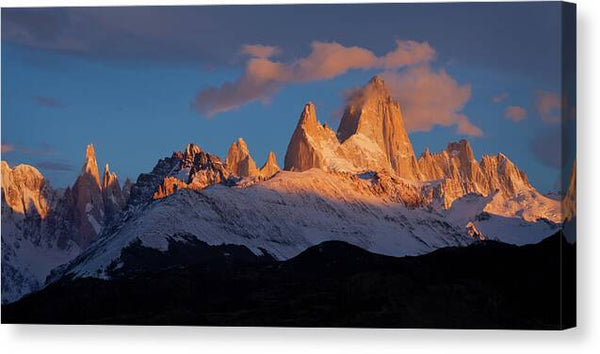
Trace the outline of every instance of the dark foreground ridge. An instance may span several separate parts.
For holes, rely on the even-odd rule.
[[[291,260],[279,262],[265,256],[256,256],[243,246],[211,246],[184,236],[172,241],[168,252],[161,252],[136,244],[123,251],[123,265],[113,272],[113,280],[87,279],[64,280],[53,284],[14,303],[2,306],[2,323],[9,323],[253,326],[466,328],[554,329],[568,328],[575,325],[575,246],[566,242],[560,232],[537,244],[518,247],[495,242],[481,242],[469,247],[442,249],[423,256],[398,258],[374,254],[343,242],[330,241],[310,248]]]

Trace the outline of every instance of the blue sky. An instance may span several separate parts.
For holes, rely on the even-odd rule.
[[[245,45],[276,46],[277,55],[262,58],[288,69],[311,54],[313,42],[337,43],[345,48],[358,47],[380,57],[394,50],[397,41],[410,41],[431,47],[436,56],[420,64],[436,83],[444,72],[450,89],[469,88],[469,95],[457,106],[443,102],[423,131],[409,132],[417,155],[427,147],[438,152],[450,141],[468,138],[477,154],[503,152],[529,175],[531,182],[542,191],[556,189],[560,174],[560,159],[554,147],[561,128],[555,103],[561,92],[560,3],[498,4],[481,3],[477,4],[438,4],[299,6],[2,9],[2,158],[11,164],[28,163],[37,166],[53,185],[63,187],[73,183],[83,162],[86,144],[94,142],[99,164],[109,163],[122,181],[126,176],[135,180],[140,173],[150,171],[157,160],[183,148],[187,142],[195,142],[208,151],[224,157],[231,142],[243,136],[258,164],[263,164],[270,149],[276,152],[279,164],[283,165],[284,152],[305,102],[314,101],[319,119],[337,128],[344,102],[344,91],[365,84],[373,75],[385,72],[400,80],[414,66],[350,68],[328,78],[277,81],[256,101],[242,102],[234,108],[209,116],[195,105],[198,95],[211,87],[218,89],[224,82],[235,82],[248,71],[249,56],[241,53]],[[463,134],[452,123],[436,124],[437,115],[463,116],[483,134]],[[406,101],[405,119],[417,125],[425,118]],[[420,97],[411,85],[402,85],[397,97]],[[519,107],[525,115],[507,117],[508,106]],[[572,107],[574,92],[567,90],[567,106]],[[441,87],[438,97],[456,98]]]

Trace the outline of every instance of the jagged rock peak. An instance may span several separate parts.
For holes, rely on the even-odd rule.
[[[284,169],[287,170],[300,172],[314,168],[319,168],[327,171],[335,169],[333,165],[333,161],[343,161],[338,156],[337,150],[340,144],[335,134],[330,128],[320,124],[317,120],[315,107],[313,103],[309,102],[304,107],[297,126],[289,142],[284,160]],[[350,164],[348,161],[344,164]]]
[[[194,144],[188,144],[184,152],[179,151],[174,153],[172,157],[160,160],[151,173],[140,175],[136,184],[132,186],[129,200],[129,204],[136,204],[148,198],[157,199],[162,199],[175,193],[179,190],[185,189],[200,190],[214,184],[227,182],[231,173],[217,156],[204,152],[201,148]]]
[[[104,204],[105,220],[108,224],[124,207],[126,201],[121,190],[116,173],[111,173],[108,164],[105,165],[103,180],[102,195]]]
[[[269,178],[273,176],[275,174],[280,171],[280,167],[278,166],[275,153],[271,150],[268,154],[267,160],[260,170],[260,175],[265,178]]]
[[[82,168],[81,174],[88,174],[96,181],[98,186],[100,186],[100,180],[97,161],[93,144],[88,144],[86,150],[86,155],[84,164]]]
[[[79,231],[74,240],[81,248],[85,248],[98,237],[104,225],[105,217],[104,195],[100,181],[97,163],[93,144],[89,144],[86,149],[86,159],[81,173],[76,180],[72,190],[73,204],[75,220],[75,225]]]
[[[246,142],[240,137],[234,142],[230,146],[226,160],[226,163],[229,169],[236,175],[240,177],[253,177],[258,175],[259,173],[255,163],[250,154]]]
[[[108,162],[105,166],[103,175],[103,179],[102,188],[103,190],[109,187],[115,181],[117,177],[115,173],[111,173],[109,167],[109,166]]]
[[[465,161],[470,161],[474,160],[474,154],[472,149],[468,140],[464,139],[457,142],[452,142],[448,143],[447,148],[448,153],[453,156],[458,156],[465,159]]]
[[[6,161],[1,161],[1,187],[3,202],[14,211],[21,214],[25,214],[31,211],[35,212],[44,218],[49,210],[48,195],[50,188],[43,175],[34,167],[23,163],[11,168]]]
[[[310,100],[304,107],[303,111],[300,118],[298,125],[309,126],[314,126],[318,124],[316,116],[316,112],[315,105]]]
[[[380,169],[387,167],[401,177],[412,180],[417,180],[421,178],[413,148],[405,128],[399,104],[392,99],[383,81],[377,75],[364,86],[354,91],[348,98],[346,107],[338,129],[337,135],[342,143],[352,139],[358,140],[357,135],[370,143],[357,144],[351,150],[356,151],[361,150],[360,155],[374,156],[374,152],[372,148],[373,142],[379,150],[375,155],[383,154],[386,161],[380,161],[379,166],[369,166],[369,168],[376,167]]]
[[[576,161],[574,161],[571,171],[568,186],[566,191],[563,191],[564,196],[562,206],[563,220],[570,221],[576,218],[576,204],[577,194],[576,190],[577,186],[576,169]]]
[[[193,143],[189,143],[186,147],[184,154],[184,157],[192,157],[199,153],[203,152],[202,148],[197,145]]]
[[[384,86],[385,88],[385,83],[384,81],[379,75],[375,75],[369,80],[369,84],[379,86]]]

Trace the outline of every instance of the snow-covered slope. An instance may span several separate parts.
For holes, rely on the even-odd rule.
[[[490,200],[473,194],[460,200],[449,210],[428,206],[416,208],[408,207],[392,193],[380,184],[386,182],[368,176],[326,172],[318,168],[302,172],[282,171],[271,179],[246,186],[228,186],[217,184],[199,191],[181,190],[163,199],[154,201],[141,209],[131,213],[124,222],[93,245],[74,261],[56,271],[52,278],[63,276],[86,277],[107,277],[107,269],[119,266],[121,250],[139,239],[143,246],[164,250],[168,248],[168,239],[183,234],[190,234],[211,245],[226,244],[244,245],[257,254],[267,253],[278,259],[289,259],[311,246],[329,240],[341,240],[379,254],[398,256],[423,254],[441,247],[468,245],[476,239],[468,233],[467,223],[472,222],[488,238],[520,244],[538,241],[556,232],[556,224],[547,221],[527,222],[518,217],[499,217],[482,211]]]
[[[536,243],[553,234],[560,228],[560,224],[547,219],[539,219],[528,221],[524,219],[520,216],[520,209],[513,213],[506,209],[502,210],[502,214],[498,214],[493,211],[494,207],[489,207],[498,199],[498,195],[485,197],[475,194],[469,194],[453,202],[451,209],[441,211],[449,223],[456,225],[465,225],[465,227],[470,223],[485,239],[494,240],[517,245],[531,244]]]
[[[473,241],[462,229],[446,222],[442,215],[432,210],[407,208],[404,204],[379,194],[369,180],[330,173],[315,168],[301,173],[282,171],[273,178],[247,187],[215,185],[200,191],[182,190],[164,199],[152,202],[143,210],[132,215],[113,233],[96,242],[70,265],[62,269],[62,273],[77,276],[105,276],[105,270],[113,263],[117,265],[120,252],[124,247],[138,239],[146,246],[165,250],[168,238],[183,233],[191,234],[212,245],[226,243],[244,245],[257,254],[266,252],[278,259],[286,259],[294,256],[311,246],[327,240],[342,240],[377,253],[397,256],[422,254],[441,247],[468,244]]]
[[[14,301],[44,284],[45,280],[51,269],[74,258],[79,252],[79,248],[69,237],[71,233],[69,227],[59,215],[61,211],[57,193],[52,190],[40,172],[32,166],[20,165],[10,168],[6,162],[2,161],[1,210],[2,274],[2,303]]]
[[[83,249],[97,238],[107,224],[120,219],[119,214],[125,203],[116,175],[106,167],[103,182],[101,186],[93,146],[89,145],[86,150],[86,157],[82,170],[73,187],[60,192],[53,190],[46,179],[35,167],[23,164],[11,168],[6,162],[2,160],[2,217],[1,221],[2,255],[2,303],[11,302],[32,291],[39,289],[52,269],[74,258]]]
[[[46,278],[52,269],[71,260],[80,253],[80,249],[73,241],[57,238],[55,234],[45,226],[32,224],[30,220],[7,209],[2,205],[2,303],[12,302],[31,292],[39,289],[45,282]]]

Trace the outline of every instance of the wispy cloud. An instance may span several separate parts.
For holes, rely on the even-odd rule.
[[[71,171],[75,170],[75,167],[69,164],[61,162],[53,161],[43,161],[35,163],[36,167],[37,167],[44,170],[61,171]]]
[[[38,95],[32,97],[33,101],[37,104],[41,106],[53,108],[58,108],[63,106],[63,104],[57,99],[52,97],[46,96],[42,96]]]
[[[397,41],[395,49],[379,57],[369,50],[361,47],[347,47],[335,42],[320,42],[316,41],[311,43],[311,51],[308,56],[289,62],[274,61],[268,58],[278,52],[276,47],[255,45],[243,47],[242,51],[250,56],[243,74],[237,79],[231,82],[227,82],[218,87],[210,87],[199,92],[196,97],[193,106],[203,114],[210,116],[223,112],[231,110],[246,104],[257,101],[266,102],[286,84],[297,82],[305,82],[328,79],[344,74],[353,69],[394,69],[431,61],[435,55],[434,49],[427,42]]]
[[[46,144],[41,144],[39,149],[33,149],[10,143],[1,143],[1,153],[10,153],[14,152],[31,155],[46,155],[55,154],[51,147]]]
[[[276,55],[281,52],[278,47],[265,45],[255,44],[257,45],[247,45],[243,46],[241,52],[255,58],[269,58]]]
[[[511,120],[514,122],[519,122],[525,120],[527,116],[527,112],[523,107],[517,106],[508,106],[505,111],[505,119]]]
[[[551,123],[555,123],[560,122],[561,118],[561,100],[558,94],[554,92],[540,90],[536,92],[535,105],[541,119],[545,122]]]
[[[2,143],[1,146],[1,153],[6,153],[10,152],[14,150],[14,146],[13,146],[10,144],[6,143]]]
[[[479,136],[483,134],[482,130],[474,124],[461,112],[471,95],[471,85],[461,85],[444,70],[435,71],[427,65],[420,65],[411,67],[398,73],[387,72],[382,75],[392,95],[401,105],[403,116],[408,131],[429,131],[435,126],[455,126],[458,134]]]
[[[503,102],[504,101],[508,98],[509,94],[507,92],[503,92],[496,95],[492,96],[492,102],[497,103]]]

